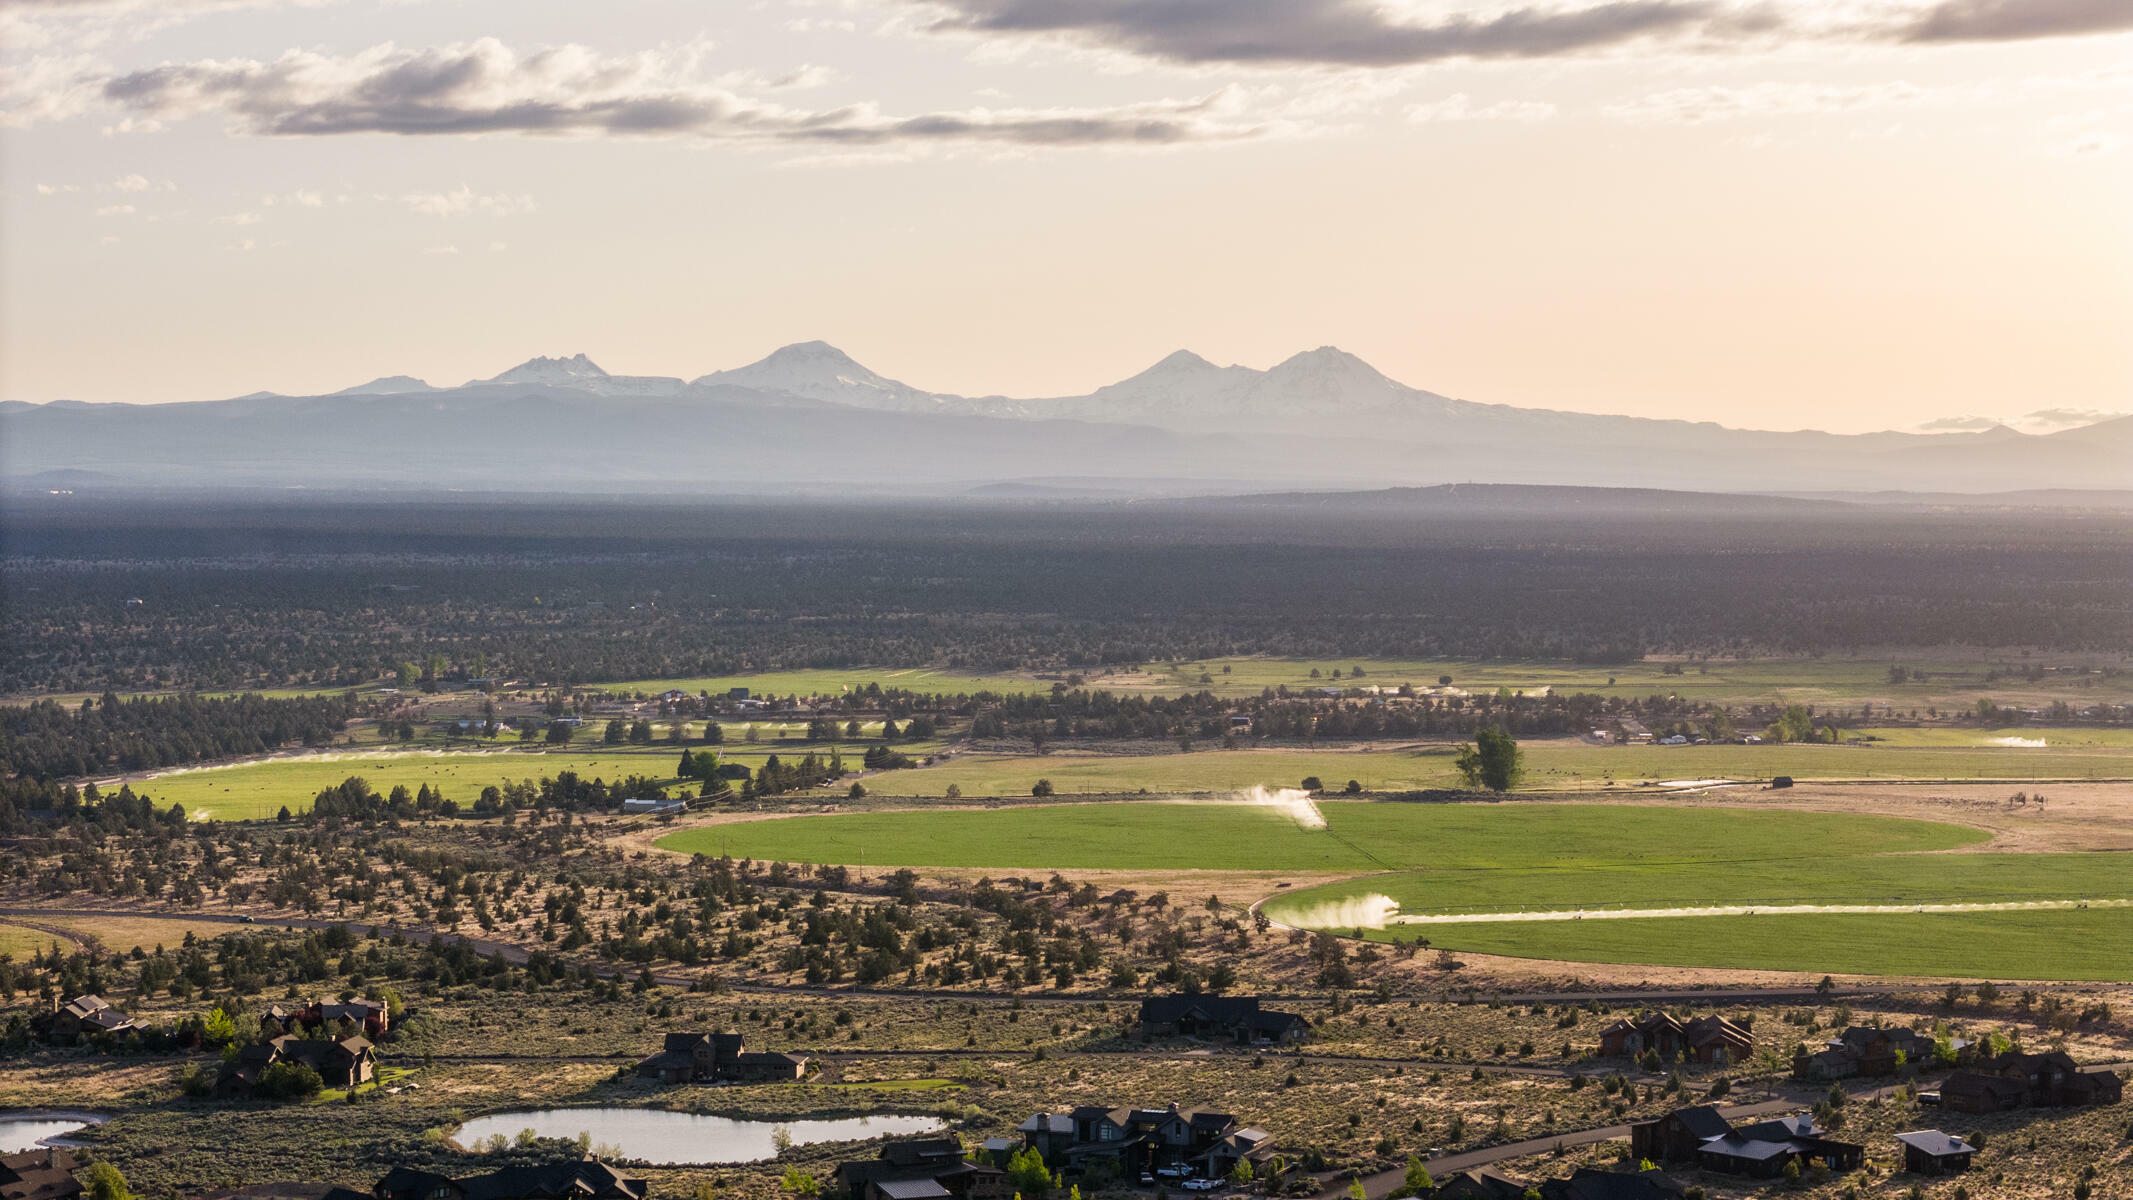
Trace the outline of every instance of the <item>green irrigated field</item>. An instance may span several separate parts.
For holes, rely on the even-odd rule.
[[[1436,947],[1550,960],[1872,975],[2088,981],[2133,979],[2133,908],[1954,913],[1777,915],[1473,924],[1437,927],[1430,934]]]
[[[1573,738],[1525,742],[1525,791],[1576,790],[1698,779],[1764,780],[1782,774],[1800,779],[1871,780],[2032,780],[2133,778],[2133,744],[2098,736],[2098,740],[2034,748],[1968,744],[1601,746]],[[1335,791],[1351,778],[1375,792],[1458,787],[1451,744],[1397,749],[1335,750],[1211,750],[1144,755],[1047,754],[1039,755],[968,754],[931,768],[880,774],[867,780],[869,790],[882,795],[939,797],[953,784],[964,796],[1026,797],[1038,779],[1047,779],[1061,795],[1179,794],[1229,792],[1257,785],[1292,788],[1313,775]]]
[[[1670,870],[1682,863],[1738,862],[1742,846],[1767,847],[1769,858],[1811,863],[1837,855],[1942,850],[1976,844],[1989,836],[1971,827],[1897,818],[1768,810],[1533,804],[1434,805],[1322,801],[1325,829],[1305,829],[1284,809],[1240,803],[1119,803],[806,816],[700,827],[670,834],[658,844],[679,852],[844,865],[1040,869],[1194,869],[1300,871],[1386,871],[1429,865],[1477,872],[1575,866],[1600,869],[1645,862]]]
[[[285,804],[294,812],[306,811],[317,792],[359,775],[381,794],[402,783],[413,790],[426,783],[464,806],[471,805],[484,787],[522,779],[553,777],[569,769],[582,777],[617,781],[636,774],[658,779],[672,779],[678,766],[679,748],[657,747],[636,750],[570,750],[549,752],[508,750],[317,755],[177,771],[133,784],[134,791],[153,797],[161,807],[180,802],[192,819],[269,819]],[[731,753],[735,761],[760,763],[769,749]]]
[[[2125,853],[1971,854],[1960,857],[1907,853],[1867,832],[1868,841],[1831,855],[1809,846],[1783,848],[1749,840],[1744,830],[1731,853],[1674,854],[1663,851],[1581,859],[1559,858],[1533,864],[1468,867],[1443,859],[1422,869],[1367,876],[1285,894],[1266,903],[1268,915],[1288,923],[1312,925],[1312,911],[1338,911],[1343,902],[1374,894],[1389,897],[1408,915],[1815,904],[1909,905],[2133,897],[2133,856]],[[1455,940],[1465,924],[1394,926],[1388,936]]]

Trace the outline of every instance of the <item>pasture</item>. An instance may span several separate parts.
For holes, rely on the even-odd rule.
[[[1822,780],[1982,780],[2119,779],[2133,777],[2133,742],[2099,735],[2093,741],[2056,744],[2050,730],[2045,748],[1932,742],[1823,745],[1602,746],[1571,738],[1523,742],[1526,772],[1520,791],[1583,791],[1669,781],[1707,779],[1763,780],[1779,775]],[[1295,786],[1312,775],[1336,792],[1351,778],[1373,793],[1460,787],[1452,762],[1457,747],[1447,744],[1378,749],[1244,749],[1121,755],[1056,752],[1044,755],[966,753],[931,768],[885,773],[867,779],[868,790],[882,795],[939,797],[953,784],[967,797],[1028,796],[1037,780],[1047,778],[1061,795],[1184,794],[1232,792],[1252,786]]]
[[[1317,872],[1391,871],[1428,865],[1480,872],[1557,865],[1603,868],[1625,863],[1731,862],[1743,858],[1742,845],[1772,847],[1771,856],[1811,863],[1839,855],[1951,849],[1983,842],[1989,835],[1967,826],[1888,817],[1767,810],[1535,804],[1412,804],[1323,801],[1324,828],[1305,828],[1283,808],[1242,803],[1131,802],[804,816],[701,826],[666,835],[657,845],[679,852],[842,865],[1025,869],[1239,870]]]
[[[636,774],[662,780],[674,777],[680,749],[654,745],[646,748],[569,749],[557,751],[511,749],[392,753],[322,754],[171,771],[131,784],[136,792],[153,797],[160,807],[179,802],[193,819],[271,819],[285,804],[293,813],[306,811],[317,792],[359,775],[381,794],[402,783],[412,791],[427,783],[464,807],[471,805],[484,787],[521,779],[551,778],[568,769],[584,777],[617,781]],[[731,754],[736,761],[758,763],[772,751]]]
[[[2094,981],[2124,980],[2133,975],[2133,908],[2075,910],[1898,914],[1810,914],[1471,924],[1440,927],[1432,932],[1433,945],[1464,951],[1548,960],[1880,976],[1905,975],[1944,978]],[[1366,936],[1382,941],[1393,934],[1371,930]]]

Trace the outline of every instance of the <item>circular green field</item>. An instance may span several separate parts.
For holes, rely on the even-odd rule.
[[[692,828],[661,838],[663,849],[764,860],[860,866],[1054,870],[1245,870],[1354,874],[1338,883],[1278,893],[1263,908],[1276,921],[1356,933],[1356,913],[1383,912],[1382,896],[1402,913],[1489,917],[1543,911],[1701,908],[1709,906],[2011,904],[2133,897],[2133,854],[1954,854],[1990,840],[1984,831],[1956,824],[1864,815],[1702,806],[1513,803],[1427,804],[1319,801],[1324,827],[1307,827],[1290,810],[1239,803],[1122,802],[789,817]],[[1554,960],[1837,973],[2087,980],[2133,978],[2133,908],[2084,909],[1462,921],[1359,930],[1373,940],[1427,938],[1436,947]]]

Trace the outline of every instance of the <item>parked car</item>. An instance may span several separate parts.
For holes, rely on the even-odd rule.
[[[1922,1091],[1917,1094],[1917,1101],[1921,1106],[1932,1107],[1938,1107],[1942,1105],[1942,1094],[1938,1091]]]
[[[1138,1181],[1141,1186],[1152,1186],[1155,1182],[1155,1177],[1150,1171],[1143,1171],[1139,1173]]]
[[[1221,1186],[1221,1181],[1213,1179],[1197,1178],[1190,1178],[1179,1184],[1182,1190],[1197,1192],[1212,1191]]]

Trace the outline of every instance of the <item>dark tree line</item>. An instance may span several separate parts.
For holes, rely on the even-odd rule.
[[[356,713],[356,701],[347,696],[272,699],[256,695],[216,698],[188,695],[124,700],[109,692],[71,707],[51,700],[0,707],[0,772],[45,779],[148,770],[226,757],[261,754],[290,744],[317,745],[330,741]]]

